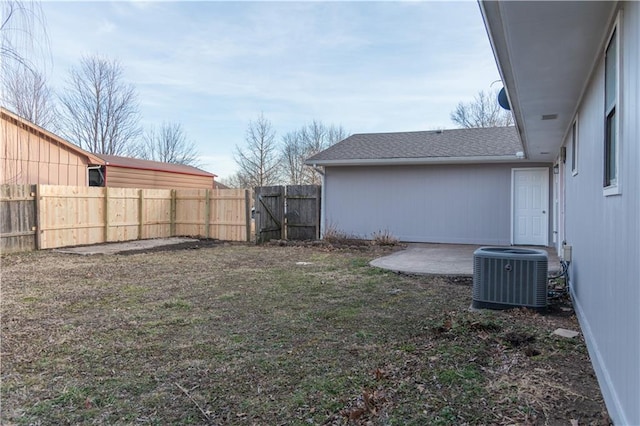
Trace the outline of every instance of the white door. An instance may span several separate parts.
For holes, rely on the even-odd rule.
[[[526,169],[512,169],[512,186],[513,190],[512,199],[513,206],[512,227],[512,241],[514,245],[537,245],[548,246],[549,222],[549,168],[528,168]]]

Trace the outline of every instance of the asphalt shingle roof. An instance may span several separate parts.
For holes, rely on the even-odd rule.
[[[325,150],[309,158],[305,163],[312,164],[328,164],[349,161],[388,160],[411,159],[415,160],[441,158],[472,158],[485,157],[489,158],[502,157],[515,157],[523,148],[515,127],[500,127],[408,132],[386,133],[355,134]]]

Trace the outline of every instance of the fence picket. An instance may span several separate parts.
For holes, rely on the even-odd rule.
[[[77,187],[42,185],[2,185],[0,192],[2,215],[0,250],[4,253],[10,252],[140,239],[176,236],[208,237],[233,241],[250,241],[251,210],[249,190],[241,189],[192,190],[186,189],[166,190],[150,189]]]

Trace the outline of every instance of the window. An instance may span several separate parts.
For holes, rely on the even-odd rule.
[[[88,170],[89,182],[89,186],[103,187],[104,185],[104,176],[102,171],[100,167],[96,167],[89,167]]]
[[[604,114],[605,118],[604,169],[604,179],[605,195],[611,195],[619,193],[618,183],[619,173],[619,140],[618,136],[619,106],[619,58],[618,25],[616,24],[609,39],[605,53],[605,107]]]
[[[577,127],[577,121],[574,121],[572,128],[571,151],[571,169],[574,176],[578,174],[578,150]]]

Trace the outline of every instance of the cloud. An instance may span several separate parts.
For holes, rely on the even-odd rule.
[[[110,33],[114,33],[116,30],[116,25],[112,22],[108,20],[104,19],[101,23],[96,30],[97,34],[103,36],[109,36]]]
[[[234,168],[232,154],[234,146],[243,144],[247,122],[263,112],[281,135],[315,119],[330,124],[342,124],[350,132],[397,131],[450,126],[449,113],[459,101],[467,101],[499,78],[477,4],[464,2],[133,2],[42,4],[48,19],[55,70],[54,80],[60,81],[70,65],[77,64],[81,54],[100,53],[119,60],[125,69],[125,77],[138,88],[144,122],[180,121],[215,173]]]

